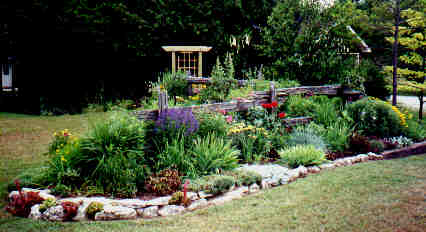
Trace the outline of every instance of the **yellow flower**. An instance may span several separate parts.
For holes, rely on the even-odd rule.
[[[162,85],[158,86],[160,87],[160,90],[164,90],[164,86]]]
[[[59,153],[61,151],[58,149],[56,149],[56,153]]]
[[[66,162],[67,162],[67,161],[64,156],[61,156],[61,161]]]
[[[57,132],[54,132],[53,136],[57,136]]]
[[[64,153],[66,154],[67,155],[71,152],[68,151]]]

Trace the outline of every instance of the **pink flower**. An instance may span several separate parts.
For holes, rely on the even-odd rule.
[[[229,123],[231,123],[233,119],[232,115],[228,115],[226,118],[226,122]]]
[[[221,114],[226,115],[226,110],[219,110],[219,111]]]

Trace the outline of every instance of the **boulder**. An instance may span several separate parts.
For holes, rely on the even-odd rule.
[[[232,200],[242,198],[242,197],[246,191],[247,192],[248,187],[240,187],[233,191],[227,192],[226,193],[215,198],[210,201],[209,200],[209,204],[214,205],[219,205]]]
[[[123,200],[118,200],[113,202],[119,206],[131,208],[137,209],[138,208],[143,208],[147,206],[147,201],[142,200],[138,199],[121,199]]]
[[[64,213],[63,207],[60,205],[56,205],[58,206],[54,206],[47,209],[41,216],[42,219],[52,221],[63,221]]]
[[[259,191],[260,189],[260,187],[255,183],[251,185],[250,185],[248,189],[250,190],[247,192],[251,193],[254,193]]]
[[[198,194],[199,198],[204,199],[214,197],[214,195],[212,194],[207,193],[203,191],[202,191],[198,192]]]
[[[138,209],[136,210],[138,215],[144,218],[151,218],[159,216],[158,212],[159,210],[159,206],[153,206],[145,208],[141,209]]]
[[[191,203],[191,205],[187,207],[187,210],[192,211],[196,209],[198,209],[203,208],[208,206],[208,201],[205,199],[201,199],[196,201],[195,201]]]
[[[262,180],[261,184],[261,188],[264,189],[268,189],[272,187],[272,185],[268,182],[266,180]]]
[[[161,197],[150,200],[146,202],[146,206],[163,206],[168,205],[168,203],[171,198],[171,196],[164,196],[166,197]]]
[[[186,209],[182,206],[173,205],[169,205],[162,207],[158,212],[158,214],[161,216],[167,216],[176,215],[184,212],[185,210]]]
[[[36,220],[42,219],[41,218],[42,215],[39,210],[40,206],[41,205],[37,204],[31,207],[31,211],[28,217],[29,218]]]
[[[125,207],[121,206],[117,206],[105,205],[103,211],[102,211],[95,214],[95,219],[96,221],[101,220],[109,220],[128,219],[135,219],[137,215],[136,211],[132,208]]]
[[[309,173],[314,173],[312,174],[319,173],[320,172],[320,168],[317,166],[312,166],[307,168]]]

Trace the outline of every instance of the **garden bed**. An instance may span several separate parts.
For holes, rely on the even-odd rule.
[[[115,199],[103,197],[80,197],[62,198],[51,195],[50,189],[44,189],[40,190],[36,189],[24,188],[19,191],[13,191],[8,195],[12,203],[16,203],[18,198],[25,199],[25,196],[36,194],[43,200],[42,204],[36,204],[30,207],[28,217],[35,220],[62,221],[72,221],[93,220],[97,221],[112,220],[118,220],[144,218],[152,218],[162,216],[171,216],[213,205],[217,205],[255,193],[261,189],[265,189],[289,183],[310,174],[318,173],[322,170],[328,170],[343,166],[347,166],[371,160],[382,160],[383,156],[371,153],[336,160],[322,165],[308,167],[300,166],[295,169],[289,169],[275,164],[257,165],[244,165],[237,169],[241,170],[254,172],[263,177],[259,184],[254,183],[249,186],[240,186],[232,185],[228,190],[220,194],[210,194],[202,191],[198,192],[187,192],[185,193],[189,203],[184,205],[182,204],[175,205],[173,201],[174,195],[160,197],[149,200],[143,200],[138,198],[128,199]]]

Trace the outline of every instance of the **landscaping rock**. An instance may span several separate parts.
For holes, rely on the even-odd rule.
[[[187,198],[191,200],[191,201],[195,201],[199,199],[200,199],[200,198],[197,193],[193,192],[187,192]]]
[[[275,164],[267,164],[263,165],[244,165],[241,167],[236,169],[239,170],[252,171],[262,176],[262,179],[272,178],[275,176],[280,176],[284,174],[286,174],[289,169],[285,167]]]
[[[361,160],[361,162],[365,162],[369,161],[369,159],[368,155],[362,154],[358,155],[358,156]]]
[[[317,166],[313,166],[306,168],[308,169],[308,173],[314,173],[312,174],[319,173],[320,172],[320,168]]]
[[[40,206],[41,205],[37,204],[31,207],[31,211],[28,217],[29,218],[36,220],[42,219],[41,218],[42,215],[39,210]]]
[[[47,209],[41,216],[42,219],[52,221],[63,221],[64,213],[63,207],[60,205],[56,205],[58,206],[54,206]]]
[[[305,176],[309,173],[308,172],[307,168],[303,166],[300,166],[294,170],[298,171],[300,176]]]
[[[334,169],[336,166],[332,163],[325,163],[327,164],[323,164],[318,167],[322,170],[323,169]]]
[[[121,200],[116,201],[113,203],[117,203],[119,206],[126,207],[135,209],[139,208],[143,208],[147,206],[147,201],[145,201],[138,199],[123,199]]]
[[[159,210],[159,206],[152,206],[147,208],[141,209],[137,209],[137,213],[138,215],[143,217],[144,218],[151,218],[159,216],[158,212]]]
[[[95,220],[109,220],[128,219],[135,219],[137,215],[136,211],[134,209],[120,206],[116,206],[106,205],[102,211],[95,214]]]
[[[240,187],[233,191],[228,192],[209,201],[209,204],[215,205],[219,205],[232,200],[241,198],[248,189],[247,187]]]
[[[268,182],[266,180],[262,180],[261,184],[261,188],[264,189],[268,189],[272,187],[272,185]]]
[[[292,170],[291,170],[287,173],[288,175],[288,181],[290,182],[294,181],[298,178],[300,177],[300,172],[298,170],[294,169]]]
[[[370,152],[366,155],[368,155],[369,160],[382,160],[383,158],[383,156],[382,155],[378,155],[374,153]]]
[[[255,183],[249,186],[249,193],[254,193],[259,191],[260,189],[260,187]]]
[[[202,191],[198,192],[199,199],[200,198],[202,199],[214,197],[214,195],[212,194],[207,193],[203,191]]]
[[[205,199],[202,199],[192,202],[190,206],[186,208],[188,209],[186,210],[192,211],[198,209],[203,208],[207,206],[208,206],[208,201]]]
[[[168,203],[171,198],[171,196],[164,196],[166,197],[162,197],[156,198],[146,202],[146,206],[163,206],[168,205]]]
[[[181,213],[185,211],[185,208],[182,206],[172,205],[169,205],[165,206],[158,211],[158,214],[161,216],[167,216],[176,215]]]

